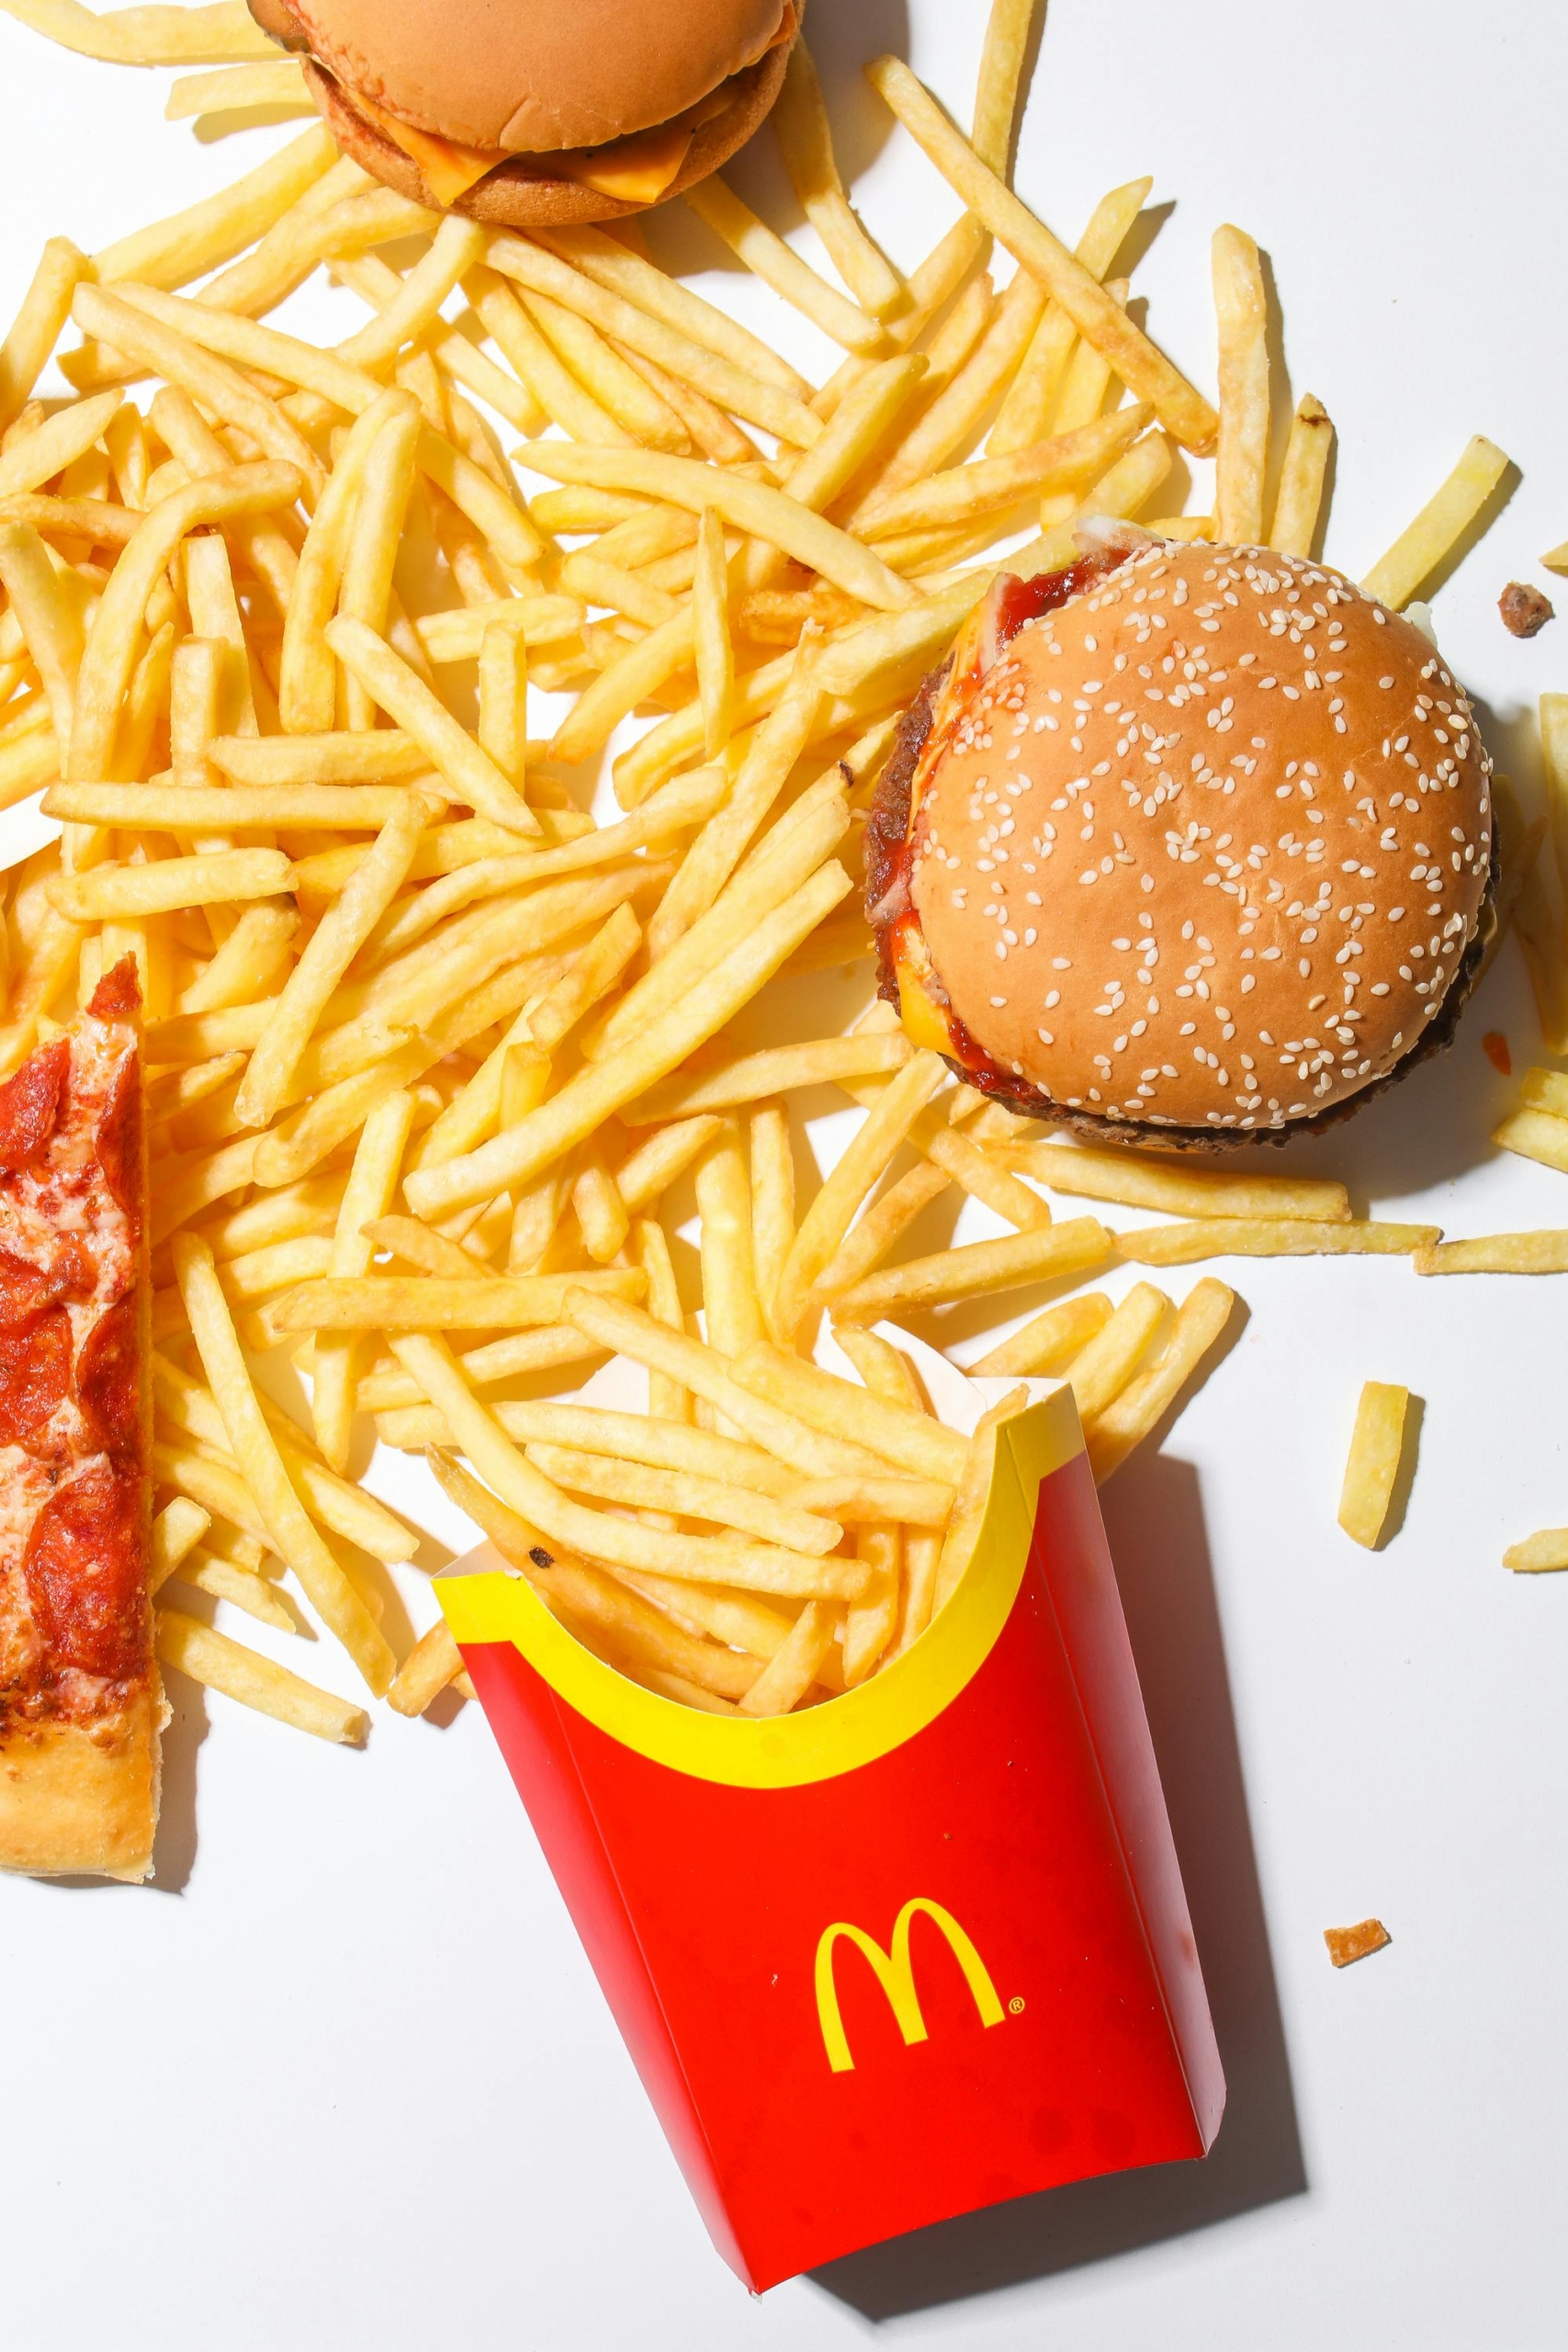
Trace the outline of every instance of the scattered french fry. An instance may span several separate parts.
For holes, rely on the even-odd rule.
[[[1411,1399],[1407,1388],[1369,1380],[1361,1389],[1337,1512],[1339,1525],[1355,1542],[1371,1550],[1379,1547],[1404,1453]]]

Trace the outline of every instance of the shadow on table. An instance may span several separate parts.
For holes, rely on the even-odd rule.
[[[1254,1854],[1196,1472],[1190,1464],[1152,1453],[1137,1456],[1105,1491],[1105,1515],[1228,2085],[1227,2114],[1207,2160],[1102,2177],[971,2214],[844,2258],[812,2274],[816,2284],[873,2322],[1055,2274],[1197,2230],[1304,2191],[1306,2181]]]

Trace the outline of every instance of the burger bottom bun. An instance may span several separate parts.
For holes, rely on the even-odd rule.
[[[1281,1126],[1248,1129],[1151,1125],[1066,1106],[1007,1073],[973,1069],[954,1057],[946,1057],[954,1075],[1018,1114],[1067,1130],[1086,1143],[1156,1151],[1226,1151],[1266,1144],[1281,1146],[1299,1136],[1322,1135],[1400,1082],[1413,1069],[1451,1045],[1461,1014],[1488,960],[1497,926],[1496,896],[1500,863],[1497,831],[1493,829],[1489,874],[1472,937],[1439,1007],[1409,1049],[1382,1075],[1310,1118],[1293,1119]],[[944,663],[927,676],[908,710],[877,791],[866,838],[869,901],[880,885],[872,861],[908,832],[911,783],[930,728],[933,702],[948,666]],[[886,939],[879,939],[879,995],[896,1005],[899,1002],[897,978],[888,964]]]
[[[542,156],[519,154],[500,164],[449,209],[490,225],[522,229],[578,227],[632,214],[649,208],[604,195],[571,180],[551,175]],[[782,42],[728,80],[729,100],[724,110],[696,129],[681,171],[658,200],[661,203],[706,178],[745,144],[770,112],[782,85],[792,43]],[[373,176],[416,202],[440,210],[415,162],[356,109],[350,95],[312,60],[304,61],[304,74],[309,92],[341,149]]]

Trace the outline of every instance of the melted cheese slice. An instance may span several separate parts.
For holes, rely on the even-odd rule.
[[[594,149],[564,151],[549,159],[556,174],[613,198],[643,205],[654,204],[679,175],[690,146],[694,128],[689,115]],[[353,103],[418,166],[429,192],[442,207],[448,208],[507,158],[503,152],[473,148],[412,128],[355,91]]]

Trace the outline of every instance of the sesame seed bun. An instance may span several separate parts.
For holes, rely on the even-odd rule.
[[[417,164],[355,105],[356,93],[413,128],[471,148],[503,150],[508,157],[451,208],[489,222],[515,227],[564,226],[610,219],[643,209],[551,172],[551,154],[595,147],[670,120],[716,95],[725,102],[696,129],[681,171],[660,199],[672,197],[720,167],[757,130],[778,95],[798,17],[786,0],[667,0],[660,7],[623,0],[469,0],[458,10],[448,0],[250,0],[252,13],[269,36],[304,55],[307,88],[344,151],[380,180],[418,201],[434,204]]]
[[[885,784],[880,831],[906,830],[910,779],[919,768],[908,879],[927,993],[961,1024],[955,1066],[978,1060],[987,1091],[1101,1140],[1212,1146],[1287,1136],[1342,1117],[1448,1036],[1483,954],[1494,867],[1489,764],[1470,703],[1424,635],[1326,567],[1262,550],[1154,542],[1023,628],[963,696],[937,704],[936,730],[922,759],[936,682],[929,682]],[[899,965],[885,928],[885,990],[897,995]]]

